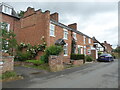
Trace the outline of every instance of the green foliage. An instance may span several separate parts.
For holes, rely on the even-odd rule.
[[[120,46],[119,46],[115,49],[113,49],[113,53],[114,52],[120,53]]]
[[[91,56],[86,55],[85,59],[86,57],[86,61],[90,62],[94,60],[93,59]]]
[[[15,60],[24,61],[30,59],[31,59],[31,53],[29,52],[17,52],[17,54],[15,58]]]
[[[2,50],[3,50],[10,54],[10,55],[14,55],[13,50],[15,50],[17,47],[17,42],[15,38],[16,35],[12,32],[14,31],[9,31],[9,33],[6,29],[2,29],[1,31],[0,29],[0,32],[2,35],[1,39],[2,37]]]
[[[78,60],[83,59],[84,61],[85,57],[84,54],[71,54],[71,57],[69,57],[73,60]]]
[[[4,79],[12,77],[16,77],[18,75],[13,71],[7,71],[1,75],[0,78],[0,79]]]
[[[47,48],[46,47],[45,54],[39,58],[41,59],[39,60],[45,61],[43,62],[48,63],[48,59],[49,55],[59,55],[63,50],[62,46],[52,45],[54,46],[51,46]]]
[[[15,60],[25,61],[26,60],[30,59],[34,59],[38,52],[40,51],[44,52],[44,51],[46,47],[46,43],[44,39],[45,38],[40,39],[44,42],[41,44],[32,46],[32,45],[28,43],[29,44],[21,43],[20,42],[20,46],[19,44],[17,50],[17,55],[15,56]],[[24,51],[24,52],[23,53],[23,51]]]
[[[30,67],[38,69],[50,71],[49,65],[46,63],[45,64],[37,65],[25,65],[25,67]]]
[[[48,59],[49,55],[45,54],[39,58],[41,59],[39,60],[46,62],[44,63],[48,63]]]
[[[71,54],[74,53],[75,53],[76,46],[76,42],[74,38],[72,41],[71,48]]]
[[[98,52],[98,56],[100,56],[102,53],[103,52]]]
[[[63,50],[64,49],[60,46],[54,45],[49,47],[45,50],[45,53],[48,55],[59,55]]]
[[[34,64],[35,65],[39,65],[44,64],[44,61],[40,60],[26,60],[26,62],[29,62]]]
[[[25,12],[24,11],[20,11],[20,13],[18,13],[18,15],[21,19],[23,17]]]

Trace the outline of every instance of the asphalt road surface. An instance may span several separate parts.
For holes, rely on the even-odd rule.
[[[19,80],[11,82],[3,83],[3,88],[118,88],[118,61],[117,59],[113,62],[100,62],[89,64],[84,65],[80,67],[77,67],[70,69],[59,72],[51,73],[44,75],[38,75],[31,77],[29,77],[23,80]]]

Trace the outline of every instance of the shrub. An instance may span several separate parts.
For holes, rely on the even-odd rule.
[[[39,60],[45,61],[43,62],[48,63],[48,59],[49,55],[59,55],[63,50],[62,46],[52,45],[54,46],[51,46],[47,48],[46,47],[45,54],[39,58],[41,59]]]
[[[54,45],[49,47],[45,50],[45,53],[48,55],[59,55],[63,50],[61,46]]]
[[[45,64],[44,63],[44,61],[40,60],[27,60],[24,62],[29,62],[34,64],[35,65]]]
[[[93,61],[93,58],[92,57],[87,55],[85,58],[87,59],[85,60],[89,62]]]
[[[76,60],[85,59],[85,58],[84,54],[71,54],[71,58],[72,60]]]
[[[15,60],[23,61],[27,60],[31,58],[31,53],[29,52],[23,52],[25,53],[21,52],[18,52],[15,58]]]
[[[48,59],[49,55],[45,54],[39,58],[41,59],[39,60],[45,61],[43,62],[48,63]]]

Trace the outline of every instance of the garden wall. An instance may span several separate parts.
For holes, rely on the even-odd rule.
[[[49,62],[50,70],[54,72],[59,71],[64,69],[63,62],[63,58],[60,54],[60,56],[56,56],[53,55],[49,56]]]
[[[0,74],[1,74],[7,71],[11,71],[14,70],[14,57],[12,56],[7,55],[9,54],[4,54],[4,56],[0,56]],[[1,53],[1,55],[2,55],[2,54]]]
[[[84,60],[71,60],[71,63],[74,65],[82,65],[84,62]]]

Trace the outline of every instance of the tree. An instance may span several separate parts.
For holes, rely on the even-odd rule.
[[[25,12],[21,10],[19,14],[18,12],[18,15],[21,19],[23,17]]]
[[[117,48],[112,51],[119,53],[120,53],[120,46],[117,47]]]

